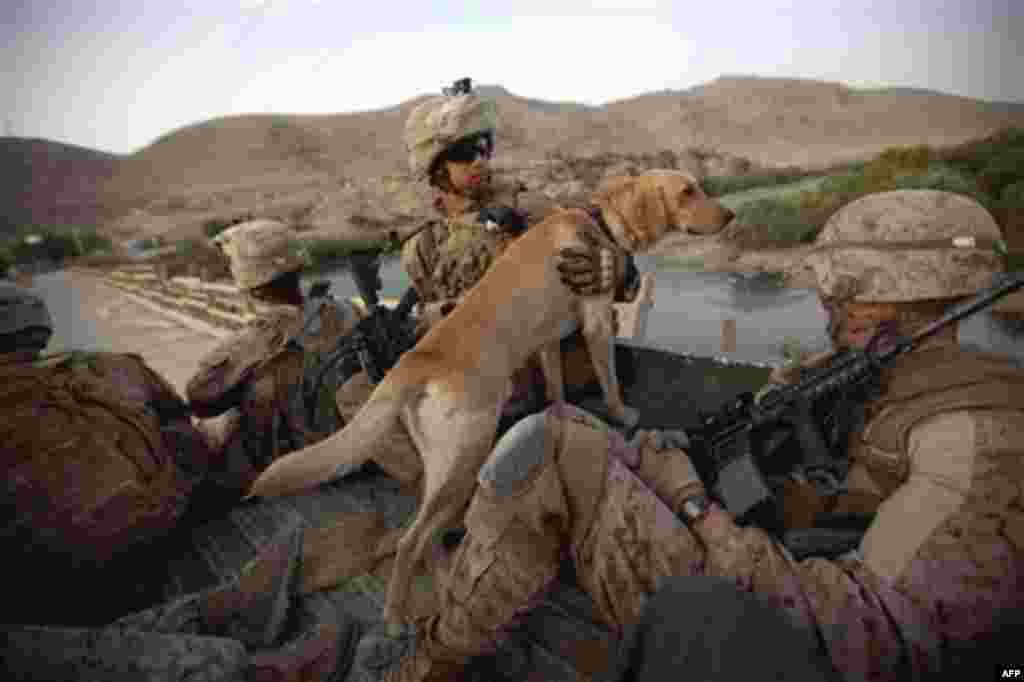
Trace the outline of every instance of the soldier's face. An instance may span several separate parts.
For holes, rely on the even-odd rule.
[[[861,350],[867,347],[868,343],[879,330],[881,324],[885,321],[895,319],[896,313],[892,306],[884,304],[872,305],[841,304],[823,301],[823,305],[828,319],[827,330],[835,349],[840,350]]]
[[[491,157],[491,147],[485,138],[481,137],[473,140],[466,140],[454,146],[446,155],[445,164],[452,187],[455,192],[469,196],[474,196],[480,193],[486,186],[490,176],[489,162]]]

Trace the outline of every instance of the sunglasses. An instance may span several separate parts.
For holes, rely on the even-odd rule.
[[[471,163],[479,157],[490,160],[493,152],[492,146],[488,137],[483,135],[463,139],[449,147],[444,154],[445,160],[460,163]]]

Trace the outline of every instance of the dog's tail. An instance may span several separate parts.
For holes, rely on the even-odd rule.
[[[276,497],[296,493],[313,487],[318,484],[339,478],[355,470],[373,456],[375,450],[397,423],[405,405],[424,389],[421,384],[388,384],[385,380],[348,424],[340,431],[320,442],[287,455],[273,462],[255,481],[247,497]]]

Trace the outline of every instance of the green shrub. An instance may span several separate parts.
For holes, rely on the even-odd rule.
[[[202,241],[196,238],[188,238],[178,241],[175,245],[175,250],[176,254],[183,257],[187,257],[195,255],[206,247],[205,246]]]
[[[875,164],[901,170],[916,170],[923,171],[927,169],[933,158],[933,152],[927,145],[887,148],[874,160]]]
[[[1001,131],[982,140],[973,141],[939,153],[940,159],[957,168],[971,174],[979,174],[994,160],[1002,156],[1024,149],[1024,128],[1009,128]]]
[[[1020,180],[1003,188],[999,198],[1003,207],[1007,207],[1024,208],[1024,180]]]
[[[363,252],[379,252],[386,257],[397,254],[399,250],[397,245],[386,240],[355,240],[333,239],[323,239],[306,242],[306,248],[311,270],[321,270],[340,265],[339,261],[351,254]]]
[[[112,245],[109,239],[99,234],[95,228],[84,228],[80,227],[23,225],[15,231],[15,236],[4,247],[7,260],[14,264],[30,262],[41,259],[47,259],[59,264],[70,258],[81,257],[98,251],[109,251]],[[24,240],[30,235],[38,235],[42,240],[35,244],[29,244]]]
[[[743,175],[706,177],[702,182],[702,187],[708,195],[716,197],[760,187],[770,187],[798,181],[808,176],[808,172],[792,172],[764,173],[752,173]]]
[[[6,245],[2,245],[0,248],[0,276],[5,275],[10,267],[15,266],[16,262],[10,248]]]
[[[978,184],[984,191],[993,196],[1000,196],[1004,188],[1024,180],[1024,148],[1003,150],[993,157],[978,174]]]
[[[820,194],[863,194],[869,192],[866,178],[863,172],[851,172],[832,176],[823,181],[820,190]]]
[[[783,357],[785,367],[793,367],[799,364],[806,354],[800,337],[788,336],[784,338],[779,354]]]
[[[953,192],[971,197],[991,209],[995,203],[992,197],[979,189],[978,184],[966,174],[946,165],[938,165],[921,174],[906,174],[898,176],[895,181],[897,189],[932,189]]]
[[[808,223],[798,206],[789,201],[773,199],[762,199],[746,203],[740,208],[737,218],[743,224],[754,226],[763,226],[765,230],[765,237],[768,241],[778,243],[794,243],[811,241],[817,232],[817,227]]]

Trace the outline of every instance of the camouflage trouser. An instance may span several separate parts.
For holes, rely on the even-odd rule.
[[[646,477],[645,463],[621,438],[576,409],[559,405],[519,422],[500,441],[480,473],[478,490],[467,515],[467,536],[455,555],[452,573],[441,594],[442,610],[426,631],[435,647],[461,657],[485,651],[538,599],[555,576],[564,552],[571,554],[580,586],[589,594],[606,623],[617,632],[636,622],[647,598],[669,576],[711,576],[724,578],[742,592],[752,592],[766,601],[800,631],[809,634],[846,680],[900,680],[966,663],[975,632],[984,639],[997,632],[991,622],[1019,609],[1024,592],[1013,528],[1020,517],[1020,464],[1007,456],[1000,466],[981,469],[977,475],[993,492],[968,496],[964,505],[932,534],[897,581],[875,572],[869,560],[855,554],[831,560],[815,556],[798,562],[774,538],[758,527],[737,525],[726,513],[715,512],[696,528],[699,537],[681,522],[630,467]],[[981,435],[994,441],[994,425]]]
[[[695,538],[656,496],[616,458],[609,456],[613,434],[592,417],[575,408],[559,405],[520,421],[499,442],[479,477],[480,485],[466,518],[467,534],[453,558],[451,573],[441,592],[441,611],[424,629],[430,649],[438,656],[468,657],[492,651],[509,629],[539,601],[557,576],[565,549],[572,554],[581,586],[593,598],[604,621],[615,630],[637,619],[645,599],[666,576],[701,572],[703,551]]]

